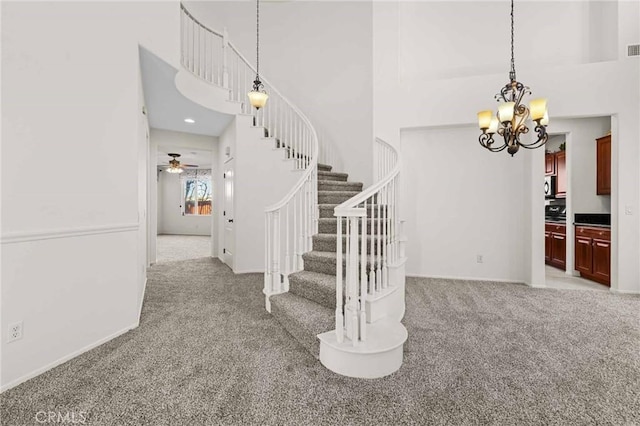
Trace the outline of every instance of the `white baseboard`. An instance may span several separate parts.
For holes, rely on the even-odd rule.
[[[145,279],[143,287],[143,291],[141,299],[139,305],[137,322],[137,326],[139,326],[140,322],[141,315],[145,296],[148,279],[146,276]]]
[[[634,290],[623,290],[611,288],[610,291],[610,292],[618,294],[623,294],[640,295],[640,291]]]
[[[242,274],[257,273],[264,274],[264,270],[262,269],[260,270],[248,270],[234,271],[235,274]]]
[[[0,387],[0,393],[12,388],[31,379],[72,359],[109,341],[133,329],[137,328],[137,324],[133,324],[110,335],[71,353],[62,357],[59,359],[43,367],[37,369],[15,380]]]
[[[444,276],[428,275],[413,274],[407,273],[406,276],[408,278],[423,278],[440,279],[462,281],[468,281],[491,282],[496,282],[510,284],[522,284],[529,285],[521,281],[504,279],[489,278],[467,277]]]

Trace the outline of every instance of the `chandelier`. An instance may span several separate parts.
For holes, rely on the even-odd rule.
[[[256,70],[256,76],[253,82],[253,89],[248,94],[249,99],[252,106],[258,110],[263,107],[264,107],[268,98],[268,95],[264,89],[264,84],[260,81],[259,72],[259,0],[256,0]]]
[[[479,126],[482,131],[479,140],[481,146],[493,152],[499,152],[506,148],[508,153],[512,156],[522,147],[528,149],[533,149],[543,146],[549,138],[546,129],[549,122],[546,99],[532,99],[528,107],[522,103],[523,96],[531,94],[530,88],[516,80],[516,76],[514,56],[514,0],[511,0],[511,67],[509,75],[510,82],[504,86],[495,98],[500,104],[498,108],[497,117],[490,109],[478,113]],[[525,122],[530,115],[535,124],[534,130],[537,135],[537,140],[530,143],[521,142],[521,136],[530,131]],[[494,146],[494,133],[503,137],[504,143]]]

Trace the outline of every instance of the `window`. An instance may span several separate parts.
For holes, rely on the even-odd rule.
[[[182,186],[183,202],[183,215],[211,215],[212,209],[212,195],[211,170],[197,169],[195,170],[186,170],[181,176],[183,182]]]

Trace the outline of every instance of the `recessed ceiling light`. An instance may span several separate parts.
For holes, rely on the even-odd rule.
[[[195,120],[191,118],[186,118],[183,120],[187,123],[191,124],[195,123]]]

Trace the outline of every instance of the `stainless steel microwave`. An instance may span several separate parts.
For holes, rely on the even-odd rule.
[[[556,194],[556,176],[545,176],[544,190],[545,198],[555,198]]]

